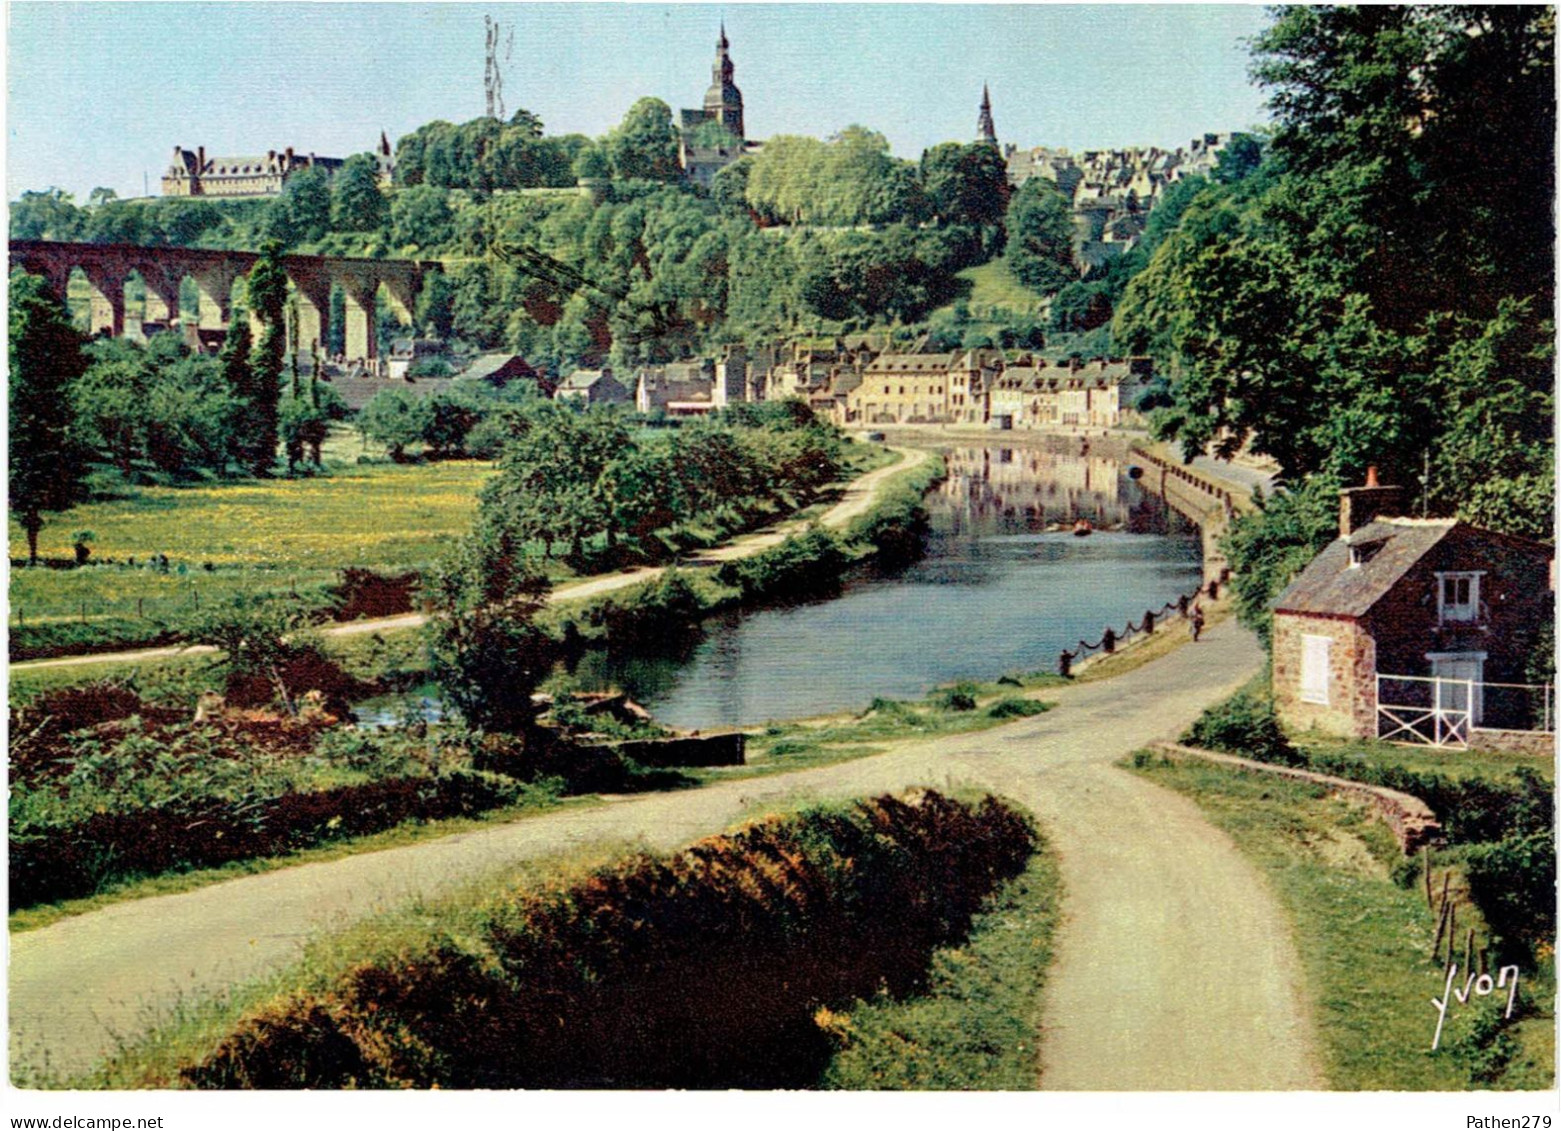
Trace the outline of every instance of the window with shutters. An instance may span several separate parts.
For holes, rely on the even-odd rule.
[[[1329,705],[1329,662],[1332,639],[1326,636],[1302,635],[1301,685],[1300,696],[1302,702],[1324,705]]]

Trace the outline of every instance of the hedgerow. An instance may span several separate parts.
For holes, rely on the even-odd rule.
[[[183,1083],[202,1088],[481,1087],[777,1087],[815,1082],[830,1056],[830,1041],[814,1019],[820,1006],[917,986],[936,947],[963,934],[988,891],[1021,871],[1036,842],[1028,819],[993,797],[971,806],[928,791],[763,820],[738,832],[702,841],[669,858],[635,856],[556,890],[504,896],[462,927],[351,970],[326,988],[281,998],[243,1020],[208,1056],[182,1070]]]

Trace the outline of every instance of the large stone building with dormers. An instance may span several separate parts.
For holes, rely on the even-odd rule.
[[[334,176],[346,159],[299,153],[292,146],[262,154],[208,157],[202,145],[194,150],[174,147],[171,163],[161,178],[163,196],[194,196],[220,198],[268,197],[280,195],[288,179],[304,169],[319,168]],[[390,182],[394,166],[391,145],[383,132],[374,153],[378,164],[379,179],[383,185]]]

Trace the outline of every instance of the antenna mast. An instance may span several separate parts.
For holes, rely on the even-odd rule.
[[[502,87],[502,74],[499,58],[501,40],[504,36],[504,28],[490,16],[485,16],[485,63],[484,84],[487,116],[497,120],[504,119],[504,105]],[[513,29],[510,29],[504,44],[505,59],[509,59],[513,44]]]

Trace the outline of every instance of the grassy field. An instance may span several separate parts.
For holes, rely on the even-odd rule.
[[[1000,257],[986,263],[959,271],[957,278],[969,283],[969,292],[965,299],[973,318],[978,319],[989,316],[1028,315],[1038,314],[1042,305],[1041,297],[1021,283],[1010,271],[1005,260]]]
[[[121,498],[87,503],[49,522],[40,535],[39,552],[46,559],[73,560],[74,532],[92,531],[93,564],[77,569],[12,569],[10,588],[10,625],[40,626],[58,622],[100,624],[103,636],[135,643],[155,635],[154,622],[177,623],[202,608],[220,604],[240,594],[279,593],[318,599],[345,566],[395,573],[425,568],[471,527],[478,491],[495,472],[488,462],[456,461],[425,464],[356,463],[359,444],[346,429],[336,429],[325,452],[329,474],[319,477],[181,487],[143,487]],[[862,474],[894,458],[879,446],[849,445],[847,478]],[[568,565],[553,559],[544,568],[555,583],[578,576]],[[13,556],[26,538],[13,519],[8,532]],[[166,573],[150,567],[151,559],[160,553],[169,559]]]
[[[1431,955],[1436,926],[1413,862],[1405,862],[1386,827],[1357,803],[1329,796],[1325,788],[1193,762],[1177,763],[1141,753],[1133,765],[1146,778],[1190,796],[1267,876],[1293,924],[1329,1088],[1339,1090],[1549,1089],[1554,1083],[1554,953],[1542,954],[1535,969],[1523,969],[1522,1017],[1504,1029],[1494,1025],[1495,996],[1450,1006],[1439,1050],[1430,1050],[1438,1012],[1428,1003],[1443,994],[1446,970]],[[1459,911],[1460,928],[1484,926],[1467,903]]]
[[[469,530],[479,488],[493,473],[490,464],[460,461],[434,464],[339,466],[325,477],[191,487],[143,487],[127,498],[85,504],[47,524],[40,535],[40,553],[47,558],[70,559],[73,531],[91,530],[95,564],[81,569],[16,569],[11,575],[11,623],[80,616],[133,615],[160,616],[223,600],[239,592],[304,590],[330,582],[345,565],[397,572],[432,562],[451,539]],[[169,557],[167,574],[148,568],[157,553]],[[9,534],[13,551],[26,541],[13,519]]]

